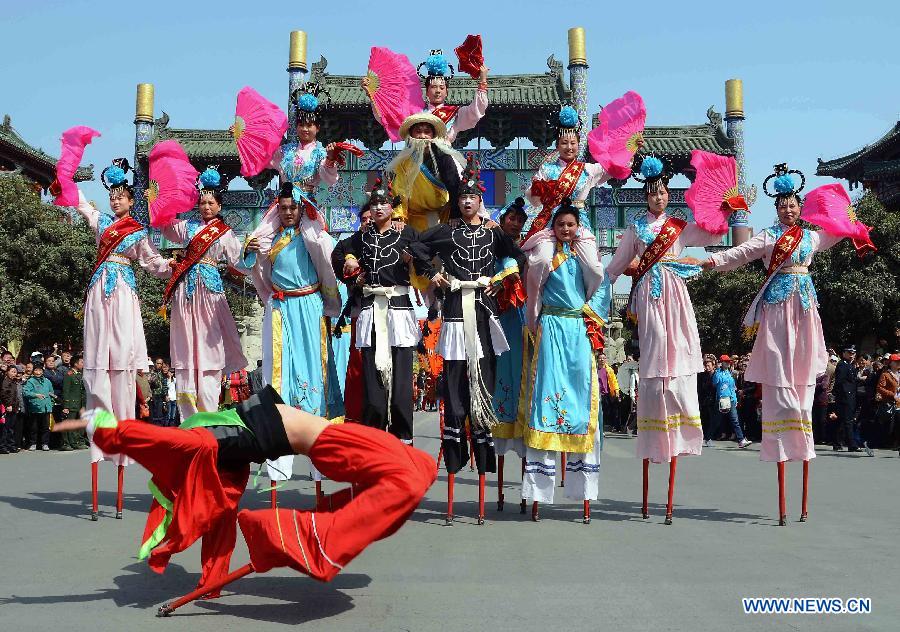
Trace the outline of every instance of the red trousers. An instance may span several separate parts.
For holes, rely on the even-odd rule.
[[[255,571],[261,573],[276,567],[287,566],[321,581],[329,581],[370,544],[396,532],[413,512],[437,476],[436,463],[431,456],[402,442],[383,431],[355,424],[330,425],[319,436],[309,454],[312,464],[329,480],[352,483],[352,487],[333,495],[327,505],[314,512],[286,509],[242,510],[237,518],[246,541]]]
[[[363,406],[364,402],[363,391],[362,358],[361,352],[356,346],[356,326],[357,318],[352,318],[351,323],[349,359],[346,373],[344,399],[345,403],[345,420],[350,422],[361,423],[363,416]]]

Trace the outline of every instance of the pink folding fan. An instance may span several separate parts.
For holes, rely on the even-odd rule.
[[[248,85],[238,93],[235,115],[235,121],[231,128],[237,146],[241,164],[241,176],[246,177],[256,176],[267,167],[273,155],[279,147],[288,125],[288,118],[279,107],[266,99]]]
[[[61,148],[60,157],[57,163],[57,180],[51,186],[51,192],[55,195],[54,204],[58,206],[78,206],[78,190],[74,180],[74,176],[81,162],[85,148],[95,137],[102,135],[97,131],[85,126],[75,126],[63,132],[61,140]]]
[[[147,196],[151,226],[159,228],[170,225],[178,214],[191,210],[197,202],[199,193],[195,183],[199,173],[190,163],[186,154],[177,141],[167,140],[155,145],[149,155],[149,175],[150,181]]]
[[[599,125],[588,134],[588,144],[589,150],[595,161],[601,165],[613,178],[624,180],[630,176],[632,161],[644,128],[646,117],[646,110],[641,96],[635,92],[629,91],[603,108],[599,115]]]
[[[692,209],[696,223],[702,228],[713,234],[725,234],[728,230],[728,219],[732,212],[739,210],[749,211],[745,198],[738,193],[736,160],[732,157],[720,155],[699,150],[692,150],[691,165],[696,169],[696,177],[685,194],[685,202]]]

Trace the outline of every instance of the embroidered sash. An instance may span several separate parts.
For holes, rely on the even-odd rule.
[[[98,246],[97,260],[90,276],[92,276],[122,242],[127,237],[145,228],[136,220],[132,216],[127,216],[116,221],[112,224],[102,233]]]
[[[212,245],[232,228],[220,218],[216,217],[205,225],[196,233],[187,246],[184,258],[177,264],[166,286],[163,297],[163,307],[170,301],[171,295],[178,283],[192,266],[196,264],[201,260]]]
[[[559,206],[565,197],[570,197],[574,190],[585,167],[585,163],[573,160],[563,169],[557,180],[533,180],[531,189],[532,193],[540,198],[542,205],[542,209],[534,219],[523,243],[536,232],[545,228],[550,219],[553,209]]]
[[[795,224],[784,232],[776,241],[767,270],[765,280],[756,296],[747,311],[742,322],[743,328],[743,337],[749,341],[755,336],[759,326],[759,320],[757,315],[762,298],[773,276],[786,263],[790,261],[793,254],[802,242],[803,230],[800,226]]]
[[[634,275],[627,305],[627,319],[633,323],[637,323],[637,315],[630,308],[634,292],[639,282],[648,271],[663,258],[675,242],[687,224],[685,220],[673,217],[668,217],[653,241],[645,250],[640,259]]]
[[[434,108],[431,113],[442,121],[445,125],[456,116],[460,106],[458,106],[443,104]]]

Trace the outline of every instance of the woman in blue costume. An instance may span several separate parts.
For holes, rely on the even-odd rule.
[[[584,523],[590,522],[590,501],[598,497],[602,425],[600,418],[600,394],[594,351],[602,346],[602,331],[610,299],[611,288],[598,257],[595,239],[589,230],[581,230],[579,210],[566,198],[553,216],[552,229],[541,230],[528,239],[522,248],[528,254],[526,324],[534,337],[534,349],[526,397],[529,407],[524,435],[526,463],[522,497],[533,501],[532,520],[538,520],[538,502],[552,502],[556,478],[556,452],[566,452],[566,497],[584,501]]]

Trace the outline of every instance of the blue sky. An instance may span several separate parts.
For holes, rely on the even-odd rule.
[[[0,113],[10,113],[15,128],[31,143],[57,155],[61,131],[75,124],[90,125],[103,133],[86,152],[85,160],[101,167],[116,155],[132,156],[135,84],[148,81],[156,86],[156,116],[165,109],[175,127],[225,128],[232,122],[235,94],[248,83],[278,103],[286,102],[288,36],[296,28],[309,33],[309,63],[325,55],[333,73],[363,73],[371,45],[385,45],[418,61],[433,47],[451,51],[469,33],[482,33],[488,65],[495,74],[544,71],[550,53],[566,63],[568,27],[585,27],[589,62],[589,101],[592,111],[629,90],[640,92],[648,108],[648,124],[703,123],[708,105],[724,114],[724,80],[735,77],[744,79],[746,148],[749,181],[759,186],[776,162],[785,162],[811,175],[817,159],[842,155],[878,138],[897,121],[900,110],[900,69],[896,52],[898,9],[891,2],[751,2],[746,3],[640,2],[454,2],[439,11],[434,3],[408,2],[247,3],[223,0],[214,4],[165,1],[133,4],[54,0],[39,2],[4,2],[0,36],[4,59]],[[761,195],[751,218],[757,229],[775,217],[770,201]],[[95,183],[85,186],[91,198],[102,199],[103,190]],[[812,177],[812,186],[825,182]]]

